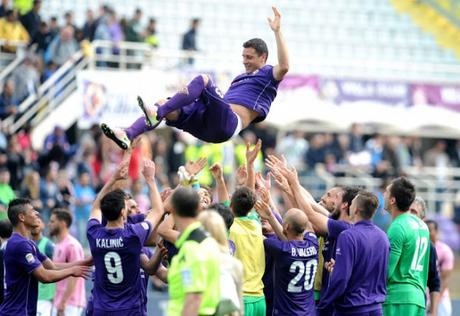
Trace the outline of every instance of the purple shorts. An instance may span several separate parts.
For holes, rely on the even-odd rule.
[[[210,80],[198,99],[194,102],[181,108],[181,111],[178,119],[174,121],[167,121],[166,124],[188,132],[200,140],[211,143],[219,143],[227,141],[233,136],[238,124],[238,119],[236,115],[232,110],[229,104],[224,100],[220,91],[216,85]]]

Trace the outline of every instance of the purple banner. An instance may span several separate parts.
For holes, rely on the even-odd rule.
[[[405,83],[378,81],[372,81],[349,79],[339,79],[323,78],[321,81],[321,94],[327,99],[339,104],[343,102],[371,101],[393,105],[403,105],[407,106],[410,104],[409,91],[409,85]]]
[[[460,111],[460,86],[445,85],[445,86],[436,85],[428,84],[412,84],[411,87],[411,105],[431,105],[439,107],[442,107],[457,111]]]
[[[282,90],[286,90],[297,89],[305,87],[308,87],[316,91],[319,91],[319,84],[320,80],[318,76],[314,75],[286,75],[282,82],[280,84],[279,88]]]

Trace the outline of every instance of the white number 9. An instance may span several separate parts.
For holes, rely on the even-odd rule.
[[[118,253],[114,252],[108,252],[104,257],[104,261],[107,272],[107,276],[110,282],[114,284],[118,284],[122,282],[124,277],[122,268],[121,259]]]

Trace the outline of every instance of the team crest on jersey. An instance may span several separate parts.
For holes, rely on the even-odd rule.
[[[181,272],[183,284],[185,286],[190,286],[192,283],[192,275],[190,270],[189,269],[185,269]]]
[[[215,93],[221,97],[222,98],[223,98],[223,94],[217,86],[215,89]]]
[[[35,261],[34,258],[33,254],[31,253],[27,253],[29,254],[26,254],[25,258],[28,263],[33,263]]]

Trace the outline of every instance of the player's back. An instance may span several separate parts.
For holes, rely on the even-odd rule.
[[[273,315],[294,315],[298,316],[303,315],[315,315],[315,309],[313,288],[315,276],[318,265],[318,242],[316,236],[312,233],[307,233],[302,241],[297,240],[286,241],[282,241],[276,238],[264,241],[266,250],[271,252],[275,263],[275,277],[274,292]]]
[[[407,213],[398,216],[391,225],[388,231],[388,235],[391,249],[390,256],[390,264],[395,264],[394,271],[389,273],[388,278],[386,304],[403,304],[414,304],[425,307],[425,298],[424,293],[427,282],[429,261],[429,232],[425,223],[414,215]],[[399,254],[399,259],[397,263],[394,262],[394,257]]]
[[[140,275],[140,255],[143,244],[148,237],[151,231],[151,226],[146,222],[135,224],[125,224],[124,228],[108,229],[95,220],[90,220],[88,224],[88,238],[95,267],[95,276],[93,294],[95,316],[100,311],[108,312],[113,311],[119,311],[133,312],[135,316],[139,310],[139,316],[143,298],[140,289],[142,285]]]

